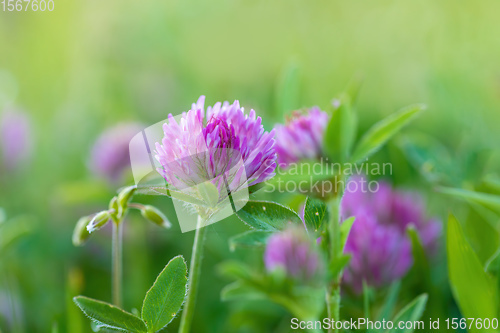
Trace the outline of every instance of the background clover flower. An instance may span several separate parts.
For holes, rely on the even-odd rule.
[[[292,227],[273,235],[268,240],[264,256],[265,267],[269,273],[277,269],[283,269],[289,277],[303,281],[316,281],[323,276],[324,270],[324,265],[322,259],[314,241],[309,238],[305,229],[297,227]]]
[[[438,220],[426,218],[424,205],[422,199],[415,193],[392,190],[390,185],[384,182],[379,182],[378,192],[369,192],[363,177],[354,177],[349,180],[357,186],[348,186],[341,204],[341,218],[345,219],[354,215],[356,218],[345,246],[345,252],[352,255],[351,260],[344,273],[344,282],[351,286],[356,292],[361,292],[363,279],[371,286],[379,287],[387,284],[404,276],[412,265],[413,261],[410,241],[406,234],[407,227],[413,224],[418,233],[426,252],[431,255],[436,251],[441,230],[441,224]]]
[[[170,114],[168,118],[168,122],[163,125],[164,137],[160,143],[156,143],[156,158],[162,166],[158,171],[172,187],[183,190],[207,181],[213,182],[221,192],[223,182],[227,181],[231,190],[253,185],[264,181],[275,175],[274,171],[276,167],[276,157],[274,145],[274,131],[266,132],[263,127],[260,117],[256,117],[255,111],[251,110],[247,116],[237,100],[233,104],[217,102],[213,107],[208,107],[205,114],[204,105],[205,97],[201,96],[188,112],[183,113],[179,122]],[[221,175],[228,176],[223,180]]]
[[[139,132],[143,129],[139,123],[121,123],[104,131],[96,141],[91,151],[90,164],[90,169],[98,175],[105,178],[109,181],[115,183],[121,180],[127,170],[130,166],[129,147],[130,140]]]
[[[30,158],[32,151],[31,124],[28,115],[18,110],[8,109],[0,115],[0,148],[2,165],[11,170],[19,166]]]
[[[285,167],[302,159],[313,159],[321,156],[323,135],[328,121],[328,114],[317,107],[314,107],[303,113],[296,111],[286,125],[277,124],[276,129],[276,151],[278,155],[278,162],[280,166]]]

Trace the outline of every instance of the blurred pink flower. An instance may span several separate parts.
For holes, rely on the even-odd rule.
[[[279,167],[285,167],[302,159],[314,159],[320,157],[322,153],[322,144],[323,136],[328,120],[328,114],[317,107],[313,107],[304,113],[298,111],[294,112],[293,117],[284,125],[280,124],[276,125],[276,151],[278,155]]]
[[[303,281],[314,281],[322,277],[324,270],[324,264],[317,248],[316,249],[315,241],[309,238],[305,229],[297,227],[291,227],[287,229],[271,236],[268,240],[264,256],[264,260],[267,271],[271,272],[278,268],[283,269],[289,277]]]
[[[32,146],[33,144],[31,134],[32,132],[30,119],[27,114],[21,111],[12,109],[8,109],[0,115],[0,150],[2,158],[2,163],[7,169],[11,170],[21,166],[21,164],[28,161],[32,154]]]
[[[393,190],[390,185],[384,182],[379,182],[378,192],[369,192],[365,179],[359,176],[349,179],[356,184],[355,190],[350,191],[346,190],[341,206],[341,216],[343,220],[351,216],[356,218],[348,238],[344,251],[351,254],[351,260],[344,273],[344,282],[352,286],[355,291],[361,292],[363,279],[371,286],[379,287],[401,278],[407,273],[413,262],[410,239],[407,237],[406,230],[412,224],[419,234],[423,246],[429,255],[434,254],[438,246],[439,237],[441,233],[441,223],[436,219],[430,219],[425,216],[425,207],[421,197],[416,193]]]
[[[114,183],[119,182],[130,167],[129,146],[130,140],[144,128],[139,123],[123,123],[107,129],[99,137],[92,148],[90,160],[90,169],[96,174]]]

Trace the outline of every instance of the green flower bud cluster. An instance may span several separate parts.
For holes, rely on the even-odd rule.
[[[93,232],[102,228],[110,221],[114,223],[119,224],[123,221],[129,208],[134,208],[140,210],[142,216],[146,219],[154,223],[159,226],[166,228],[170,228],[171,224],[165,215],[155,207],[150,205],[144,205],[130,202],[136,191],[137,187],[135,186],[129,186],[120,191],[120,193],[112,198],[109,203],[108,210],[104,210],[95,214],[83,217],[79,219],[75,227],[72,238],[73,244],[76,246],[80,246],[84,244]]]

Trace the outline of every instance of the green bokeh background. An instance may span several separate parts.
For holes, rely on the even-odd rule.
[[[418,102],[427,103],[428,109],[408,130],[427,133],[449,148],[457,168],[463,167],[457,153],[496,149],[500,138],[500,39],[499,2],[494,0],[476,1],[259,1],[79,1],[55,0],[54,12],[0,12],[0,88],[6,93],[1,108],[10,103],[25,110],[32,117],[35,148],[32,161],[15,172],[0,175],[0,204],[9,216],[28,215],[35,221],[34,231],[0,258],[0,291],[11,290],[22,310],[16,332],[48,332],[53,328],[74,333],[91,331],[87,321],[69,299],[77,293],[110,301],[110,235],[103,232],[82,248],[74,248],[71,242],[72,229],[80,216],[105,208],[116,189],[124,184],[107,185],[88,171],[89,152],[97,136],[106,128],[124,121],[137,121],[149,125],[186,110],[203,93],[209,102],[238,99],[246,109],[254,108],[263,119],[267,129],[284,120],[281,86],[289,73],[298,77],[297,94],[285,104],[292,108],[316,105],[325,108],[356,73],[362,73],[364,81],[357,108],[362,132],[377,120],[406,105]],[[174,222],[173,230],[165,231],[143,222],[139,215],[131,215],[127,225],[125,244],[125,305],[127,309],[140,306],[144,294],[168,260],[179,253],[189,258],[193,233],[181,234],[169,199],[143,197],[139,200],[158,204]],[[289,324],[285,310],[269,304],[228,304],[219,302],[220,288],[227,282],[216,274],[214,266],[225,258],[238,256],[227,249],[227,236],[246,229],[233,217],[215,225],[209,236],[204,273],[194,332],[237,332],[232,325],[241,319],[232,313],[242,306],[248,311],[247,320],[261,321],[278,331]],[[378,156],[395,164],[394,183],[422,188],[432,198],[437,197],[406,161],[393,144]],[[489,230],[485,223],[483,230],[471,229],[471,242],[483,261],[499,246],[497,237],[478,242]],[[444,219],[449,210],[465,211],[461,204],[440,196],[438,201],[431,200],[429,212]],[[455,303],[447,295],[447,312],[456,313]],[[178,324],[177,319],[166,331],[173,332]]]

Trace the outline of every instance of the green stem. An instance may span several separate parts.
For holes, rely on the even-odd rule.
[[[122,249],[123,227],[121,221],[113,221],[112,242],[112,300],[114,305],[121,307],[122,305]]]
[[[196,230],[191,259],[189,272],[188,293],[182,314],[181,321],[179,329],[179,333],[187,333],[190,331],[192,319],[193,318],[200,275],[203,252],[203,248],[207,229],[204,225],[204,219],[200,216],[199,216]]]
[[[371,318],[370,311],[370,291],[369,287],[364,279],[363,280],[363,298],[364,310],[364,314],[365,318],[369,319]]]
[[[146,207],[142,204],[136,203],[128,203],[128,207],[131,208],[137,209],[140,210],[144,209]]]
[[[334,198],[329,203],[330,216],[329,227],[329,233],[331,249],[331,261],[338,260],[342,254],[340,235],[340,206],[343,193],[343,188],[341,185]],[[332,280],[327,287],[325,297],[328,317],[336,321],[340,320],[340,303],[341,299],[340,292],[340,288],[342,273],[338,273]],[[336,329],[329,329],[328,333],[337,332],[339,331]],[[344,179],[340,176],[340,180]]]
[[[340,284],[335,282],[330,286],[328,287],[326,297],[328,316],[332,320],[336,321],[340,320],[340,299],[341,301],[340,292]],[[338,330],[331,327],[328,331],[329,333],[333,332],[337,332]]]
[[[330,290],[330,286],[327,286],[327,288],[325,294],[325,298],[327,310],[327,316],[329,319],[333,319],[333,305],[331,301],[330,300],[331,291]],[[328,328],[328,333],[331,333],[332,331],[331,327],[329,330]]]
[[[11,311],[12,323],[12,331],[18,333],[24,332],[23,323],[19,314],[17,310],[16,302],[14,298],[14,293],[19,290],[16,279],[12,277],[8,269],[6,269],[4,275],[6,288],[7,306],[10,306]]]

